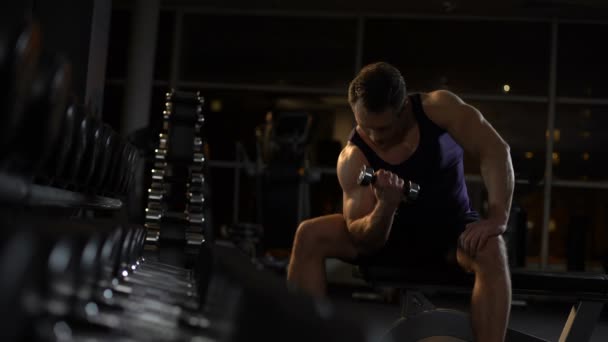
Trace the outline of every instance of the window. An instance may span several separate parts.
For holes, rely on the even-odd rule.
[[[559,96],[578,97],[608,97],[608,85],[606,81],[606,75],[608,75],[608,52],[602,44],[608,34],[608,25],[559,24],[558,53],[557,88]]]
[[[459,22],[448,20],[404,20],[374,19],[366,22],[366,31],[364,43],[364,63],[368,63],[383,60],[393,64],[400,69],[412,89],[429,90],[439,88],[447,88],[463,93],[504,94],[506,85],[510,94],[538,95],[545,96],[548,90],[550,25],[543,23],[509,22]]]
[[[585,189],[554,186],[552,192],[551,219],[549,226],[550,237],[549,242],[550,260],[563,265],[570,271],[601,271],[602,265],[608,266],[608,231],[606,227],[608,223],[608,218],[605,214],[608,210],[608,202],[604,199],[608,198],[608,189]]]
[[[608,179],[608,142],[608,135],[606,135],[606,127],[608,127],[608,106],[574,105],[562,105],[557,106],[554,137],[555,139],[553,159],[554,175],[556,179],[604,181]]]
[[[184,16],[183,44],[181,52],[181,80],[209,82],[312,86],[323,87],[345,87],[355,73],[354,60],[356,37],[356,21],[351,19],[271,17],[223,16],[208,16],[189,14]]]

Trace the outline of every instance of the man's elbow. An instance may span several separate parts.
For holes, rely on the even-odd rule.
[[[361,254],[371,254],[381,249],[386,243],[388,239],[388,236],[384,236],[377,233],[370,229],[359,231],[349,229],[350,234],[353,242],[357,250]]]
[[[494,159],[494,158],[505,159],[510,159],[510,147],[508,143],[501,139],[499,139],[494,143],[486,144],[481,148],[480,155],[480,159],[485,159],[489,158]]]

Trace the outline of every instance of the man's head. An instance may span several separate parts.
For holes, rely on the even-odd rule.
[[[348,91],[348,98],[358,124],[375,144],[382,148],[395,142],[402,130],[402,125],[399,124],[407,99],[406,84],[401,74],[393,65],[383,62],[366,65],[351,82]]]
[[[361,101],[367,111],[379,113],[389,110],[396,112],[402,108],[407,95],[405,82],[399,70],[387,63],[383,62],[366,65],[351,82],[349,88],[348,95],[349,103],[354,107],[357,102]]]

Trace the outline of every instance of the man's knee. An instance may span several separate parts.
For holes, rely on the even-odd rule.
[[[502,236],[495,236],[490,238],[489,238],[484,247],[476,255],[475,259],[477,266],[482,271],[498,271],[502,272],[507,269],[507,258],[506,245]]]
[[[296,231],[294,241],[294,245],[300,247],[304,247],[314,245],[317,234],[315,230],[315,226],[312,220],[306,220],[301,222]]]
[[[306,220],[301,222],[296,231],[294,241],[294,247],[305,251],[323,253],[328,247],[329,239],[327,235],[331,233],[332,225],[335,225],[335,218],[328,216],[326,217],[322,217]]]
[[[490,238],[489,238],[483,248],[480,249],[474,257],[469,256],[462,250],[458,248],[457,257],[458,264],[467,272],[480,272],[491,273],[498,272],[503,273],[508,268],[507,261],[506,246],[502,236],[495,236]]]

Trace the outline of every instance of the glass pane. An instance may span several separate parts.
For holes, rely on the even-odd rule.
[[[600,42],[604,42],[608,32],[608,25],[560,24],[559,29],[557,86],[558,96],[581,97],[608,97],[608,85],[606,81],[606,75],[608,75],[608,52]]]
[[[180,79],[185,81],[226,82],[283,85],[300,85],[324,87],[345,87],[354,74],[354,69],[356,38],[356,21],[352,19],[270,17],[226,16],[209,16],[189,14],[184,17],[183,42],[181,53],[181,68]]]
[[[514,265],[518,267],[537,269],[540,263],[541,245],[543,226],[544,192],[542,186],[534,186],[526,184],[516,184],[511,212],[512,218],[519,216],[518,225],[511,221],[510,229],[515,229],[507,233],[509,239],[507,244],[510,253],[509,257],[511,261],[518,260]],[[524,263],[521,265],[522,258]]]
[[[504,94],[504,86],[509,85],[509,94],[546,95],[548,90],[550,27],[547,23],[509,22],[460,22],[449,20],[421,20],[375,19],[367,21],[364,45],[364,62],[368,63],[383,60],[393,64],[401,70],[411,89],[428,90],[439,88],[448,88],[458,92],[493,94]]]
[[[554,175],[556,179],[606,181],[608,177],[608,140],[605,130],[608,125],[608,106],[570,105],[558,105],[556,119],[554,137],[556,139],[554,151]]]
[[[557,268],[572,271],[595,271],[606,272],[608,264],[608,218],[606,214],[608,207],[606,199],[608,195],[608,189],[581,189],[560,187],[554,186],[552,192],[551,220],[549,225],[550,237],[549,251],[550,255],[549,261]]]

